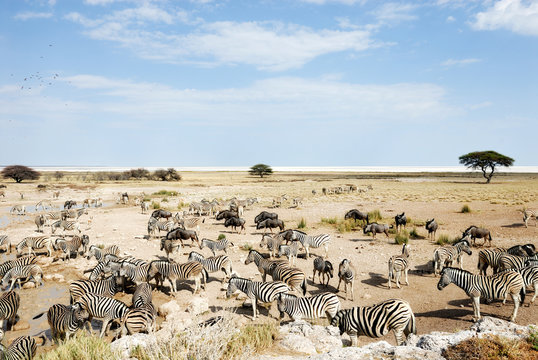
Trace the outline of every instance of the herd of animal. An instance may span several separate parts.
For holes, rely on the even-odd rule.
[[[46,211],[47,202],[40,202],[43,212],[36,215],[35,223],[41,235],[24,237],[15,246],[17,258],[0,263],[0,275],[4,292],[0,297],[1,330],[15,323],[20,302],[20,292],[24,291],[24,283],[42,284],[43,272],[37,261],[36,250],[45,249],[49,258],[58,252],[64,261],[80,256],[97,259],[97,264],[86,271],[88,278],[74,281],[69,285],[70,304],[53,304],[47,312],[47,319],[54,339],[68,338],[84,327],[91,333],[91,319],[102,319],[100,336],[104,336],[113,322],[119,323],[115,338],[139,332],[155,332],[158,314],[152,301],[153,291],[168,291],[164,285],[167,280],[171,294],[177,292],[177,281],[193,281],[193,295],[205,289],[210,274],[220,272],[225,274],[221,281],[227,284],[227,298],[241,291],[251,300],[253,321],[259,316],[258,303],[272,303],[276,300],[281,319],[287,314],[292,319],[327,317],[331,324],[350,336],[353,345],[357,345],[359,334],[377,338],[393,331],[399,346],[408,335],[416,332],[416,319],[408,302],[401,299],[389,299],[373,305],[342,309],[338,293],[342,284],[346,299],[354,300],[354,283],[359,272],[348,257],[338,263],[336,292],[325,291],[308,297],[307,274],[300,268],[313,257],[312,283],[318,282],[327,288],[336,270],[329,258],[330,234],[311,235],[296,229],[287,229],[276,212],[262,211],[255,217],[252,226],[262,231],[259,249],[267,249],[268,254],[250,248],[244,263],[255,265],[261,276],[261,282],[237,276],[227,250],[235,245],[223,234],[216,240],[200,237],[200,226],[209,216],[240,233],[247,230],[243,213],[258,199],[231,200],[225,210],[217,200],[191,204],[188,212],[176,213],[159,209],[150,214],[147,225],[147,240],[160,236],[160,249],[167,257],[151,261],[120,255],[120,249],[116,244],[105,249],[91,243],[90,238],[82,233],[78,219],[89,212],[86,206],[102,207],[102,199],[86,199],[81,209],[73,209],[75,201],[67,200],[62,211]],[[515,321],[520,303],[524,302],[526,287],[534,286],[533,304],[538,290],[538,255],[533,244],[518,245],[508,249],[491,248],[491,234],[488,230],[472,226],[465,230],[459,242],[437,248],[433,254],[434,274],[440,277],[437,287],[441,290],[452,282],[461,288],[472,300],[475,321],[480,318],[480,298],[506,300],[509,294],[515,304],[511,319]],[[396,214],[393,225],[370,222],[368,213],[353,209],[344,214],[344,218],[363,222],[363,232],[389,236],[389,229],[394,226],[398,232],[407,225],[406,213]],[[401,253],[388,258],[388,289],[392,288],[392,280],[399,289],[401,277],[405,276],[405,284],[409,285],[410,256],[412,252],[409,245],[403,244]],[[35,337],[24,336],[16,339],[5,350],[8,359],[32,359],[36,350]],[[478,237],[490,246],[479,253],[478,274],[463,270],[463,254],[470,255]],[[133,293],[131,307],[113,297],[120,291]],[[9,236],[0,234],[0,248],[10,254],[13,247]],[[439,225],[432,219],[425,224],[429,237],[434,238]],[[191,250],[185,262],[177,262],[178,252],[188,245]],[[129,203],[128,193],[118,193],[118,203]],[[142,213],[146,214],[149,209],[147,201],[138,201]],[[24,213],[24,209],[13,206],[12,213]],[[207,247],[213,256],[205,256],[201,253]],[[46,225],[51,227],[51,235],[44,235]],[[63,236],[54,235],[58,228],[63,229]],[[485,274],[490,266],[494,275]],[[44,316],[44,311],[33,318]],[[272,281],[267,281],[267,275],[271,275]],[[72,230],[70,237],[64,234]],[[322,254],[312,254],[320,250]],[[526,215],[525,224],[530,217]]]

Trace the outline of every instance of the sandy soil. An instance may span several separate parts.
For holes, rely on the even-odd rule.
[[[75,199],[80,205],[85,198],[101,196],[106,204],[103,208],[91,208],[88,215],[81,216],[83,233],[88,234],[93,244],[119,245],[124,253],[149,260],[161,257],[158,238],[145,239],[149,214],[142,214],[138,206],[115,204],[115,193],[128,192],[131,197],[141,194],[176,212],[179,204],[202,200],[257,197],[260,202],[246,209],[244,216],[247,222],[246,234],[233,233],[213,218],[207,217],[202,225],[200,238],[216,239],[222,232],[236,245],[228,253],[232,260],[234,269],[240,276],[261,279],[255,266],[243,264],[248,252],[242,249],[247,244],[258,250],[261,233],[255,230],[253,219],[260,211],[269,209],[274,197],[286,194],[291,198],[299,196],[304,198],[301,206],[293,208],[289,199],[281,208],[273,209],[286,224],[286,228],[296,228],[301,219],[306,220],[308,234],[330,233],[332,239],[328,258],[336,268],[343,258],[349,258],[360,274],[355,283],[355,301],[341,299],[343,308],[372,304],[390,298],[402,298],[410,303],[416,315],[418,332],[454,331],[471,326],[472,307],[469,298],[456,285],[450,285],[441,292],[436,289],[437,280],[431,272],[433,251],[439,246],[426,239],[410,240],[411,258],[410,285],[389,290],[387,286],[387,261],[390,256],[400,253],[402,247],[394,243],[394,234],[387,238],[383,235],[374,240],[360,231],[341,233],[332,226],[321,222],[322,218],[343,218],[346,211],[355,208],[365,211],[379,210],[384,218],[381,222],[393,224],[395,214],[403,211],[412,219],[419,234],[425,237],[424,220],[434,217],[441,224],[436,236],[446,234],[453,238],[471,224],[490,228],[494,246],[506,247],[530,242],[537,246],[538,228],[533,220],[525,229],[518,208],[538,208],[538,180],[536,176],[511,175],[494,178],[494,183],[484,186],[479,179],[456,176],[440,177],[413,176],[380,178],[353,174],[278,174],[266,179],[255,178],[242,173],[185,173],[179,183],[140,182],[106,183],[48,183],[49,188],[60,188],[60,199],[52,202],[59,208],[66,199]],[[52,191],[38,192],[35,183],[19,184],[7,183],[6,198],[0,198],[0,234],[8,234],[14,245],[27,235],[35,234],[34,212],[21,216],[9,215],[9,208],[16,203],[31,207],[39,200],[52,198]],[[48,328],[46,315],[37,320],[30,319],[55,303],[68,303],[67,282],[48,281],[42,288],[21,290],[20,324],[29,323],[30,329],[7,332],[7,341],[24,334],[35,334]],[[203,296],[208,296],[211,311],[205,318],[232,307],[248,321],[252,310],[238,308],[242,302],[234,299],[226,301],[220,280],[224,274],[218,273],[212,275]],[[44,267],[45,274],[60,273],[68,281],[83,277],[82,271],[93,266],[96,262],[80,258],[65,264],[60,260]],[[312,283],[313,258],[308,259],[298,258],[297,266],[304,270],[309,280],[308,291],[310,295],[325,291],[334,291],[339,280],[332,278],[328,288]],[[180,284],[180,291],[174,295],[155,291],[154,299],[158,305],[174,298],[184,306],[191,296],[192,283]],[[353,183],[362,189],[373,188],[367,192],[326,196],[321,194],[321,188]],[[482,314],[508,319],[513,309],[512,301],[500,308],[499,302],[481,305]],[[516,321],[520,324],[537,324],[538,316],[535,306],[521,308]],[[187,245],[174,258],[179,262],[185,262],[190,251],[198,251],[209,257],[212,252]],[[464,268],[475,273],[479,248],[474,248],[472,256],[464,258]],[[152,194],[163,189],[177,191],[179,196],[164,198]],[[473,212],[465,214],[459,212],[463,204],[468,204]],[[118,298],[130,304],[131,295],[119,294]],[[376,340],[360,337],[361,344]],[[384,340],[394,343],[393,335],[388,335]],[[277,317],[276,305],[269,314]],[[314,248],[313,253],[322,255],[322,251]],[[19,191],[25,195],[21,201]],[[262,308],[262,315],[268,315]]]

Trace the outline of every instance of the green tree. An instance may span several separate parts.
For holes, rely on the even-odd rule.
[[[153,175],[156,179],[163,181],[178,181],[182,179],[180,174],[174,169],[173,168],[169,168],[166,170],[162,169],[158,170],[155,171]]]
[[[271,167],[265,164],[257,164],[253,166],[249,169],[249,174],[254,175],[259,175],[262,179],[264,175],[269,175],[273,173],[273,171]]]
[[[11,165],[4,168],[1,173],[4,178],[11,178],[18,183],[22,182],[24,180],[38,180],[41,175],[40,173],[31,168],[25,166],[19,165]]]
[[[490,183],[492,177],[494,173],[497,166],[503,166],[508,167],[513,165],[514,159],[504,155],[498,153],[494,151],[482,151],[480,152],[473,152],[463,155],[459,157],[459,162],[469,168],[481,170],[484,178],[486,179],[486,183]]]

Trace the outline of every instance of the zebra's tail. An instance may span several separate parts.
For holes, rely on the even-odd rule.
[[[526,294],[526,288],[527,287],[523,286],[520,291],[520,300],[521,298],[520,304],[522,305],[524,302]]]
[[[302,282],[301,284],[301,288],[303,291],[303,296],[306,296],[307,290],[307,288],[306,277],[305,277]]]
[[[202,278],[204,286],[204,290],[206,285],[208,278],[208,273],[206,269],[204,268],[202,268]]]
[[[405,330],[404,329],[404,333],[407,337],[410,334],[415,334],[417,333],[415,316],[414,315],[412,311],[411,312],[411,316],[407,324],[407,326]]]
[[[32,318],[34,320],[39,318],[44,315],[47,311],[43,312],[42,312]]]

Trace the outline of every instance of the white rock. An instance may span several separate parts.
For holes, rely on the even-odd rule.
[[[182,311],[179,305],[175,300],[172,300],[168,302],[161,305],[158,309],[158,314],[166,318],[170,315],[176,313],[182,312]]]
[[[316,348],[311,340],[302,336],[298,334],[289,333],[282,338],[280,342],[280,346],[291,351],[305,354],[310,355],[317,354]]]
[[[209,311],[209,305],[208,300],[207,298],[198,296],[191,299],[187,305],[187,311],[193,315],[198,315],[203,313],[207,311]]]
[[[22,287],[24,289],[28,289],[37,287],[36,286],[36,285],[33,281],[29,281],[25,283],[24,283]]]
[[[50,274],[45,274],[43,277],[44,280],[47,281],[51,281],[53,280],[53,276]]]
[[[130,358],[130,354],[132,349],[138,346],[145,348],[149,346],[155,346],[156,342],[156,337],[153,335],[139,333],[128,336],[125,336],[111,343],[111,347],[113,351],[119,352],[122,359],[126,359]]]
[[[60,282],[64,282],[65,280],[64,276],[60,274],[53,274],[52,277],[53,280],[56,281]]]

